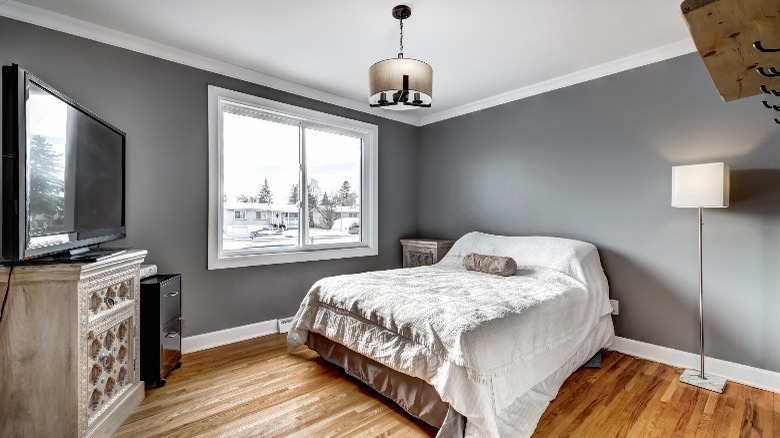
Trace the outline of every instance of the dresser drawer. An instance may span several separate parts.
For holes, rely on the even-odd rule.
[[[87,360],[88,370],[87,384],[82,387],[87,391],[82,396],[86,398],[88,422],[89,427],[110,406],[114,400],[121,396],[134,380],[134,352],[135,320],[133,311],[123,312],[113,323],[109,318],[103,323],[96,324],[93,330],[90,330],[87,336]]]
[[[135,305],[132,301],[136,299],[136,271],[131,267],[112,270],[101,276],[92,278],[80,285],[81,293],[88,294],[88,319],[90,323],[96,321],[122,307]]]

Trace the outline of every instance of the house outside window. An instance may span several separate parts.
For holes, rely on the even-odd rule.
[[[376,255],[378,243],[377,208],[377,146],[378,128],[374,125],[211,86],[209,90],[209,269]]]

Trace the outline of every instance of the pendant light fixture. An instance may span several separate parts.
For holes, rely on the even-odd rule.
[[[372,65],[369,69],[370,106],[394,110],[405,110],[431,106],[432,98],[432,68],[427,63],[413,59],[403,58],[403,21],[411,16],[411,7],[400,5],[393,8],[392,16],[400,21],[400,50],[397,57],[380,61]]]

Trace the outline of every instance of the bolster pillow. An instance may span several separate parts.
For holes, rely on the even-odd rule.
[[[463,266],[468,270],[481,272],[489,274],[507,277],[515,274],[517,270],[517,265],[513,258],[507,257],[470,253],[463,257]]]

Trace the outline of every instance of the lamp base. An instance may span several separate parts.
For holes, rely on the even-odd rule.
[[[723,393],[727,380],[721,377],[705,374],[703,379],[702,379],[698,370],[690,369],[686,369],[679,378],[681,382],[719,393]]]

